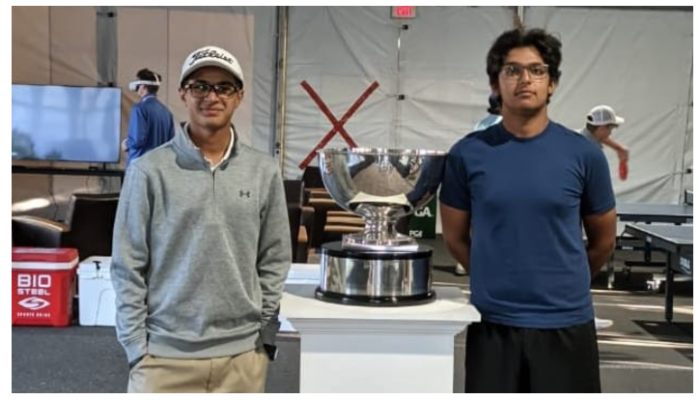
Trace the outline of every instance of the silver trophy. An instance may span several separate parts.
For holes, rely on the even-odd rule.
[[[400,218],[408,216],[428,203],[436,193],[443,177],[445,158],[445,153],[440,151],[355,148],[351,149],[325,149],[318,152],[319,167],[324,184],[331,197],[343,208],[362,217],[365,222],[364,232],[344,235],[341,242],[330,242],[321,246],[321,282],[316,293],[318,299],[349,304],[374,305],[395,305],[414,304],[433,300],[434,293],[431,289],[432,249],[427,246],[419,245],[412,237],[396,232],[396,223]]]

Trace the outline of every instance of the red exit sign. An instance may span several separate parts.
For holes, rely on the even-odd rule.
[[[416,6],[392,6],[392,18],[399,19],[412,19],[416,17]]]

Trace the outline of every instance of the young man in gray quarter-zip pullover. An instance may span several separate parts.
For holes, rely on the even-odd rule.
[[[274,353],[275,338],[279,325],[277,317],[280,299],[291,260],[290,233],[282,179],[277,165],[272,158],[241,143],[231,123],[232,115],[243,99],[243,75],[238,61],[227,51],[212,45],[191,52],[183,65],[179,93],[189,113],[188,123],[177,127],[174,139],[133,162],[128,169],[117,212],[113,241],[112,280],[116,294],[118,340],[125,349],[130,366],[128,391],[136,392],[263,392],[268,360]]]

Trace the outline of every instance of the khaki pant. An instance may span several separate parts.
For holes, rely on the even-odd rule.
[[[129,374],[128,393],[136,393],[167,392],[192,393],[220,392],[225,393],[260,393],[264,392],[268,364],[269,360],[264,350],[260,349],[234,356],[210,359],[176,359],[156,357],[147,355],[132,368]]]

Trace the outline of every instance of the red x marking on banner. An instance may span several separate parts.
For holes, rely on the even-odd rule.
[[[320,97],[304,79],[301,85],[320,109],[333,125],[331,129],[299,165],[302,170],[306,168],[316,155],[317,150],[324,148],[327,143],[338,133],[343,137],[350,147],[358,147],[354,141],[343,127],[348,120],[357,110],[361,105],[379,86],[376,81],[372,83],[338,121]]]

